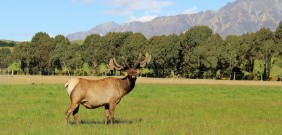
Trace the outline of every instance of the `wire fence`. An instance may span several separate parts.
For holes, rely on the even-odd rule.
[[[282,86],[282,82],[280,81],[265,81],[245,80],[226,80],[206,79],[197,79],[177,78],[156,78],[142,77],[138,77],[137,82],[138,84],[142,83],[159,84],[204,84],[216,85],[218,84],[229,85],[245,85],[266,86]],[[107,77],[108,76],[103,76],[99,77],[95,76],[49,76],[21,75],[0,75],[0,87],[11,87],[15,85],[39,85],[52,84],[50,85],[58,84],[60,87],[60,89],[64,89],[64,85],[70,78],[77,77],[85,78],[93,80],[95,80]],[[114,76],[117,78],[122,78],[122,76]]]
[[[241,72],[234,72],[227,74],[220,74],[222,75],[218,76],[215,74],[211,74],[211,72],[205,71],[197,71],[193,72],[190,72],[185,75],[179,75],[181,74],[176,75],[163,72],[159,72],[153,73],[151,72],[143,73],[139,76],[141,77],[156,78],[172,78],[197,79],[209,79],[228,80],[261,80],[262,82],[262,74],[258,74],[255,76],[251,74],[246,75]],[[56,75],[45,76],[37,75],[31,75],[33,76],[27,75],[16,75],[16,80],[14,76],[15,72],[13,70],[1,69],[0,70],[0,84],[30,84],[51,83],[63,83],[65,82],[70,78],[75,76],[71,76],[65,75],[66,76]],[[111,74],[109,73],[104,72],[99,76],[84,76],[82,77],[96,78],[110,76],[123,76],[121,72],[116,72]],[[282,75],[278,76],[276,76],[271,78],[272,81],[282,81]],[[42,79],[43,77],[44,81]]]
[[[49,76],[31,75],[0,75],[0,85],[3,84],[11,85],[14,84],[59,84],[67,82],[72,76]]]

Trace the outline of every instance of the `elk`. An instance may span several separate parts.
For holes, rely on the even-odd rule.
[[[102,79],[96,80],[91,80],[80,78],[72,78],[65,84],[66,90],[70,98],[71,102],[69,107],[65,113],[65,124],[68,125],[68,116],[72,113],[77,124],[79,124],[78,115],[79,108],[80,104],[84,105],[88,109],[94,109],[103,106],[105,107],[105,124],[107,125],[109,116],[111,124],[115,123],[114,122],[114,112],[117,105],[121,100],[121,98],[127,94],[134,88],[136,79],[137,79],[137,75],[141,73],[143,68],[149,63],[151,59],[151,55],[146,52],[144,60],[141,60],[140,54],[138,60],[134,67],[130,67],[125,58],[124,63],[127,66],[122,66],[117,63],[116,58],[110,60],[108,65],[108,70],[121,70],[125,76],[124,78],[118,78],[110,77]]]

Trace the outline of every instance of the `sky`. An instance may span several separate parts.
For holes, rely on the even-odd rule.
[[[53,37],[60,34],[65,36],[68,34],[81,31],[87,31],[100,24],[108,22],[114,22],[120,24],[127,23],[133,21],[139,21],[144,22],[149,21],[158,16],[168,16],[182,14],[191,14],[209,10],[218,10],[229,2],[233,2],[235,0],[2,0],[0,3],[1,6],[0,11],[0,39],[20,41],[30,41],[36,32],[45,32]]]

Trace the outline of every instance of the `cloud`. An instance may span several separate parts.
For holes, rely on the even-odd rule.
[[[87,5],[91,5],[94,1],[95,0],[81,0],[82,3]],[[78,0],[69,0],[71,4],[72,3],[78,3],[76,2],[80,0]]]
[[[120,8],[114,8],[112,9],[105,12],[105,13],[113,15],[128,16],[132,15],[134,13],[131,11]]]
[[[130,17],[128,22],[138,21],[143,22],[147,22],[152,20],[158,16],[155,15],[144,15],[146,16],[138,17],[140,18],[133,16]]]
[[[142,11],[148,13],[160,13],[163,8],[169,6],[174,5],[175,3],[171,1],[152,0],[110,0],[106,3],[112,7],[110,10],[106,11],[106,13],[116,15],[131,15],[136,11]]]
[[[188,9],[187,9],[181,14],[193,14],[198,12],[198,8],[194,6],[195,7],[192,7]]]
[[[69,0],[71,4],[72,3],[76,3],[77,0]]]
[[[93,0],[83,0],[83,3],[88,5],[93,3]]]

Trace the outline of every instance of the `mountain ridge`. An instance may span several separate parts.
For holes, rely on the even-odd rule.
[[[97,34],[104,35],[110,32],[125,32],[129,31],[134,32],[140,32],[148,38],[157,35],[162,35],[179,34],[186,31],[190,28],[194,26],[206,25],[212,29],[214,33],[218,33],[223,37],[230,35],[241,35],[248,32],[254,32],[258,30],[263,27],[269,28],[272,30],[276,29],[279,23],[282,19],[282,1],[276,0],[236,0],[236,1],[228,3],[217,11],[210,10],[202,11],[198,13],[190,14],[181,14],[173,16],[163,16],[157,17],[150,21],[146,22],[140,22],[136,21],[120,25],[113,22],[105,23],[99,25],[86,32],[79,32],[67,35],[67,38],[72,41],[73,40],[81,40],[85,39],[88,35],[93,34]]]

